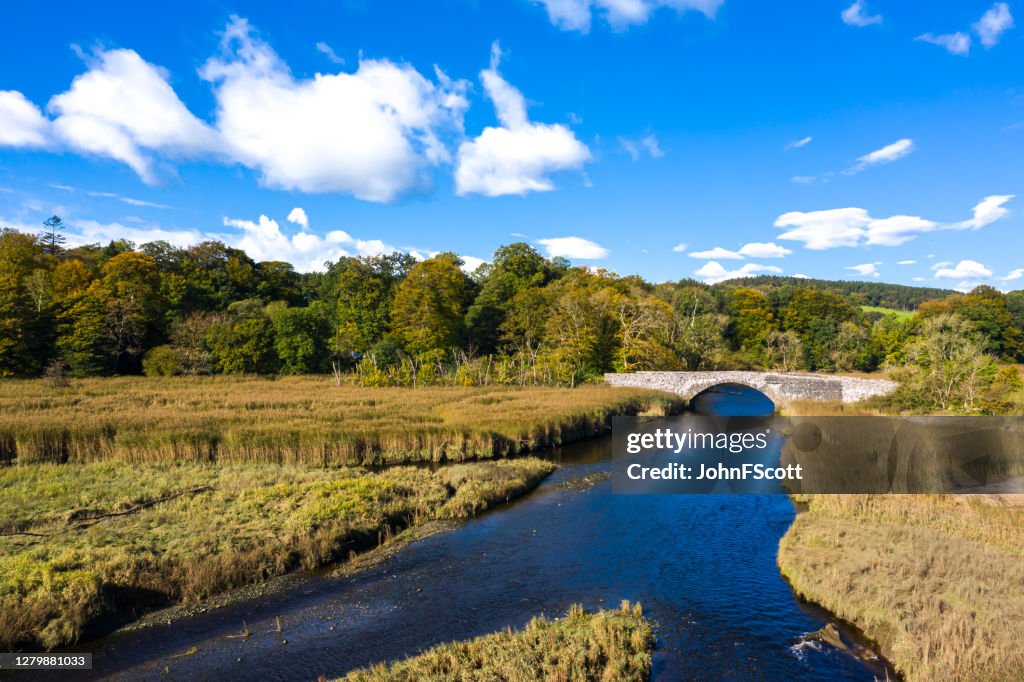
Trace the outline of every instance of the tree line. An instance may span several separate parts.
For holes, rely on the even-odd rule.
[[[1024,291],[1004,294],[988,286],[920,301],[913,317],[862,310],[864,293],[837,284],[780,278],[737,280],[713,286],[687,279],[657,284],[546,258],[525,242],[501,246],[490,262],[467,274],[459,257],[447,252],[422,261],[405,254],[340,258],[321,273],[298,273],[286,262],[253,260],[244,252],[213,240],[182,249],[160,241],[137,246],[125,240],[66,249],[59,218],[53,217],[38,236],[5,228],[0,235],[0,376],[31,377],[48,372],[84,376],[143,373],[153,375],[337,373],[367,385],[414,385],[430,383],[578,384],[611,371],[749,369],[870,372],[885,367],[917,368],[921,374],[965,369],[971,356],[983,359],[978,382],[992,384],[1001,364],[1024,361]],[[921,294],[904,287],[891,289],[905,301]]]

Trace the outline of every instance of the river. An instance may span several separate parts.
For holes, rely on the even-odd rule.
[[[797,512],[785,495],[612,495],[609,478],[610,437],[565,447],[550,454],[561,467],[534,492],[448,532],[417,541],[383,564],[347,578],[312,573],[278,593],[155,626],[116,633],[85,648],[94,653],[94,676],[118,679],[174,679],[314,680],[321,674],[330,679],[356,667],[407,656],[435,644],[523,626],[534,614],[562,615],[573,602],[591,609],[616,605],[622,600],[638,601],[657,626],[653,680],[712,679],[747,680],[871,680],[882,672],[833,649],[798,644],[801,636],[828,623],[827,615],[798,601],[775,567],[777,544]],[[718,414],[762,413],[772,405],[753,391],[725,389],[704,395],[701,409]],[[236,638],[245,623],[253,635]]]

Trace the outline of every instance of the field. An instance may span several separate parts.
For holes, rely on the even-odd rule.
[[[466,642],[446,643],[406,660],[352,672],[344,678],[344,682],[408,682],[422,680],[476,681],[505,680],[512,682],[526,682],[534,680],[555,680],[566,682],[605,680],[620,682],[639,682],[649,678],[654,640],[651,625],[643,618],[640,606],[624,602],[619,609],[586,614],[580,606],[572,607],[565,618],[551,621],[542,616],[535,618],[521,631],[508,630]]]
[[[329,378],[312,376],[277,379],[216,377],[155,379],[136,377],[74,380],[69,387],[53,387],[41,380],[0,382],[0,461],[78,463],[112,460],[131,462],[219,462],[324,465],[370,465],[432,461],[457,461],[515,455],[604,433],[613,414],[661,413],[679,406],[673,396],[653,391],[592,385],[575,388],[439,387],[413,389],[336,386]]]
[[[863,630],[908,680],[1019,680],[1024,667],[1024,529],[1024,500],[1011,496],[818,495],[807,498],[810,510],[800,514],[780,543],[779,566],[798,594],[824,607]]]
[[[18,642],[52,647],[69,644],[124,620],[127,614],[172,604],[195,602],[220,591],[258,582],[295,569],[312,568],[384,542],[400,530],[431,519],[463,519],[531,489],[554,468],[549,462],[528,458],[509,461],[455,464],[433,471],[420,467],[394,467],[378,473],[352,468],[313,468],[264,464],[132,464],[116,461],[74,465],[35,464],[0,467],[0,614],[0,647],[8,650]]]
[[[900,319],[909,319],[914,316],[914,311],[910,311],[879,307],[873,306],[863,305],[859,308],[866,313],[875,312],[887,315],[893,315]]]

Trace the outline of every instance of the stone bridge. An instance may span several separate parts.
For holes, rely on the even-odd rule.
[[[897,384],[891,381],[816,374],[760,372],[752,371],[695,371],[691,372],[653,371],[655,372],[611,373],[605,375],[605,380],[609,385],[658,389],[674,393],[688,400],[711,387],[724,384],[738,384],[758,390],[778,405],[795,400],[825,400],[849,403],[888,393],[895,389]]]

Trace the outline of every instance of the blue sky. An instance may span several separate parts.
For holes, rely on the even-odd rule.
[[[196,2],[177,14],[125,2],[5,6],[0,23],[0,225],[32,230],[52,212],[64,216],[73,242],[167,239],[182,245],[213,237],[246,249],[256,258],[289,260],[305,271],[344,254],[455,251],[474,264],[505,242],[528,240],[544,253],[659,281],[691,276],[709,281],[760,272],[965,288],[982,282],[1010,290],[1024,284],[1024,35],[1014,2],[900,3],[882,0],[765,3],[746,0],[445,0],[432,2],[355,1],[311,3]]]

